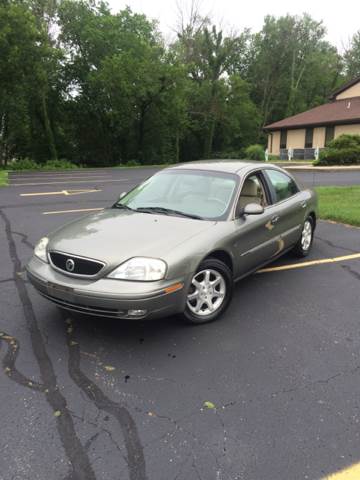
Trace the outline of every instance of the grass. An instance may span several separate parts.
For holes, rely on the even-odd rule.
[[[0,170],[0,187],[9,185],[8,184],[8,172],[4,170]]]
[[[317,191],[319,198],[319,210],[320,218],[334,221],[351,225],[360,226],[360,186],[351,186],[349,187],[337,186],[331,187],[317,187],[315,190]]]

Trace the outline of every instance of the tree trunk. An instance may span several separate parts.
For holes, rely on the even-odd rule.
[[[41,96],[41,102],[45,131],[48,143],[50,155],[52,160],[57,160],[58,158],[57,152],[55,144],[54,137],[53,133],[48,114],[48,111],[45,91],[42,91]]]

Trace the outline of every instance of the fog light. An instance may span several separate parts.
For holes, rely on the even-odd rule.
[[[133,317],[138,317],[146,315],[147,311],[148,310],[136,309],[130,309],[132,310],[128,310],[128,316]]]

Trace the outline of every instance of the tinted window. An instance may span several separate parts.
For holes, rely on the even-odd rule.
[[[328,126],[326,127],[325,136],[325,147],[328,146],[328,145],[334,138],[335,129],[334,126]]]
[[[308,128],[306,129],[305,140],[305,148],[312,148],[313,146],[313,128]]]
[[[297,186],[293,180],[290,177],[283,173],[275,170],[266,170],[267,175],[273,188],[275,195],[275,202],[278,202],[290,197],[295,194],[299,191]]]
[[[281,130],[280,139],[280,148],[282,149],[286,149],[287,147],[287,130]]]

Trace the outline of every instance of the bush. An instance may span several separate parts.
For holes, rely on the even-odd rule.
[[[32,159],[26,158],[22,158],[24,159],[18,159],[10,163],[8,167],[12,170],[36,170],[40,168],[39,164],[38,164],[34,161]]]
[[[360,135],[342,135],[328,143],[329,146],[320,152],[319,160],[312,163],[315,165],[349,165],[360,164]]]
[[[22,158],[24,159],[19,159],[9,164],[9,169],[14,170],[50,170],[67,169],[71,169],[78,168],[78,166],[66,160],[61,159],[57,160],[50,160],[43,164],[36,163],[34,160],[27,158]]]
[[[338,137],[330,142],[328,146],[328,148],[333,149],[342,149],[358,147],[360,148],[360,135],[356,135],[344,134]]]
[[[50,160],[45,163],[41,168],[45,170],[70,169],[74,169],[79,167],[75,164],[66,160],[62,159],[57,159],[59,160]]]
[[[280,160],[280,156],[279,155],[269,154],[268,157],[268,161],[278,161]]]
[[[339,150],[332,148],[327,148],[320,153],[319,161],[315,162],[314,161],[314,165],[356,165],[356,164],[360,165],[360,147],[346,148]]]
[[[239,160],[243,158],[245,153],[241,150],[237,150],[235,151],[215,152],[214,152],[210,155],[210,159],[219,160],[232,159]]]
[[[261,145],[257,144],[256,144],[248,146],[245,151],[246,159],[252,160],[263,161],[265,160],[265,153],[264,149]]]
[[[129,160],[122,165],[130,167],[140,166],[140,163],[136,160]]]

